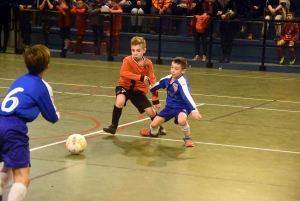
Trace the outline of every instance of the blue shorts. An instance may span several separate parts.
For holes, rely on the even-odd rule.
[[[24,120],[14,116],[0,116],[0,154],[1,152],[0,158],[0,162],[4,162],[4,167],[17,168],[21,168],[28,167],[30,164],[30,162],[29,139],[27,135],[28,131],[28,128]]]
[[[191,111],[188,109],[177,109],[166,107],[156,116],[159,116],[165,119],[165,122],[169,121],[170,119],[175,118],[174,121],[175,124],[178,124],[178,117],[179,113],[183,112],[184,113],[188,116],[189,115]]]

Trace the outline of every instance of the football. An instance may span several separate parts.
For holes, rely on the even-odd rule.
[[[69,136],[66,141],[66,147],[68,151],[72,154],[79,154],[83,152],[86,148],[87,147],[87,143],[85,137],[79,134],[73,134]]]

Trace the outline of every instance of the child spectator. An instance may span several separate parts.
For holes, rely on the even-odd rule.
[[[77,37],[77,41],[75,45],[74,53],[78,54],[82,54],[83,48],[82,39],[83,41],[83,36],[86,32],[87,24],[86,14],[85,16],[86,7],[83,1],[81,0],[77,0],[76,4],[77,5],[73,7],[70,12],[72,14],[76,14],[76,21]]]
[[[118,51],[120,43],[119,35],[122,28],[122,15],[113,15],[113,22],[112,33],[110,33],[111,29],[109,25],[108,29],[106,33],[108,37],[112,35],[113,39],[113,44],[114,42],[113,48],[111,47],[112,45],[110,43],[110,38],[108,38],[108,42],[107,42],[109,50],[109,54],[112,56],[116,56],[118,53]],[[109,10],[109,12],[114,13],[122,13],[123,11],[121,7],[119,6],[118,1],[119,0],[111,0],[110,5],[112,6]]]
[[[100,50],[99,47],[104,41],[105,36],[104,33],[104,16],[99,14],[101,13],[101,8],[104,4],[102,0],[93,0],[89,5],[88,10],[89,22],[92,27],[93,33],[94,44],[95,50],[95,54],[98,55],[100,54]]]
[[[204,32],[199,32],[196,30],[196,26],[193,26],[194,38],[195,49],[196,55],[194,59],[192,60],[196,61],[200,61],[200,37],[201,39],[203,51],[202,61],[206,61],[207,57],[207,46],[208,42],[207,37],[207,29],[204,30]],[[194,15],[210,15],[213,13],[212,6],[210,0],[197,0],[196,5],[194,9]]]
[[[147,0],[132,0],[132,8],[131,12],[132,14],[136,14],[140,15],[144,14],[147,9],[149,6],[149,1]],[[131,16],[132,32],[140,33],[142,30],[142,21],[143,17],[141,16]]]
[[[289,64],[292,65],[294,64],[296,60],[296,55],[294,47],[293,49],[294,45],[295,44],[299,37],[299,28],[297,23],[291,22],[285,22],[283,25],[281,32],[280,39],[277,44],[278,47],[277,50],[280,61],[279,63],[282,64],[284,63],[284,58],[283,51],[281,46],[288,43],[290,53],[291,57]],[[292,21],[294,18],[294,13],[290,12],[288,12],[287,15],[287,19],[288,21]]]
[[[58,23],[60,30],[60,35],[63,42],[64,40],[64,48],[63,55],[61,56],[65,57],[66,55],[71,38],[70,33],[70,17],[69,8],[66,3],[65,0],[55,0],[55,6],[58,11],[59,11],[58,18]]]
[[[50,52],[48,48],[42,45],[35,45],[37,46],[29,47],[24,53],[24,59],[28,72],[14,81],[9,90],[6,96],[3,100],[0,109],[0,135],[1,149],[0,162],[5,162],[0,172],[1,185],[0,186],[0,200],[2,200],[2,193],[13,176],[13,182],[7,200],[11,201],[22,200],[25,198],[30,181],[30,156],[29,145],[28,128],[26,124],[35,120],[40,113],[49,122],[54,123],[58,121],[60,116],[54,104],[52,87],[42,79],[49,67],[50,59]]]
[[[156,84],[156,78],[154,74],[153,64],[150,60],[144,57],[144,53],[146,52],[146,42],[144,38],[140,37],[133,37],[131,40],[131,51],[132,55],[124,58],[120,72],[120,78],[117,86],[115,91],[116,93],[116,101],[113,109],[112,118],[112,123],[109,127],[103,128],[104,131],[115,135],[117,129],[122,112],[123,108],[128,100],[136,107],[141,114],[146,112],[149,117],[153,120],[156,115],[156,113],[146,95],[149,90],[149,84]],[[155,107],[160,108],[161,104],[159,103],[158,94],[156,91],[153,91],[152,96],[152,102]],[[165,134],[165,130],[161,126],[160,130],[161,134]]]
[[[10,27],[11,19],[11,13],[10,0],[0,0],[0,51],[1,53],[5,53],[7,49],[7,43],[8,45]],[[3,40],[4,38],[3,45],[2,44],[2,30],[4,34]]]
[[[171,74],[164,77],[158,82],[151,87],[150,91],[153,92],[157,91],[159,89],[166,89],[167,93],[166,104],[165,108],[154,118],[150,125],[150,129],[146,128],[140,130],[140,135],[147,137],[157,137],[159,134],[159,128],[163,123],[167,122],[173,118],[176,125],[180,124],[179,125],[183,134],[183,138],[186,147],[194,147],[190,134],[190,127],[187,120],[189,114],[191,113],[194,118],[198,119],[202,118],[191,95],[190,88],[188,81],[184,74],[186,72],[187,64],[187,59],[180,57],[175,57],[172,62],[170,72]]]
[[[49,47],[48,36],[49,32],[50,34],[50,29],[55,23],[57,19],[55,18],[53,13],[47,11],[54,9],[53,8],[53,0],[43,0],[41,4],[39,6],[40,11],[41,9],[40,19],[42,24],[43,34],[44,41],[46,46]]]

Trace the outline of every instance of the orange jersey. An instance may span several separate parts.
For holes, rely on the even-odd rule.
[[[79,8],[77,8],[76,6],[71,9],[70,13],[75,14],[76,14],[76,22],[77,34],[83,35],[84,34],[85,34],[87,26],[87,19],[85,13],[86,8],[85,7]]]
[[[149,90],[148,86],[142,81],[141,80],[143,76],[148,76],[150,79],[150,84],[153,85],[156,83],[156,78],[154,74],[153,64],[152,63],[149,59],[145,58],[144,59],[144,65],[142,65],[135,61],[132,57],[133,56],[128,56],[124,58],[120,72],[120,78],[118,82],[118,86],[121,86],[128,90],[139,91],[141,91],[145,96]],[[154,92],[152,97],[152,101],[157,101],[158,99],[158,93]]]
[[[281,39],[284,40],[296,42],[298,40],[299,36],[299,28],[297,23],[284,23],[281,31]]]
[[[69,27],[70,25],[70,17],[69,8],[68,6],[64,4],[59,4],[61,5],[57,5],[56,8],[59,12],[58,19],[58,23],[60,28],[65,27]],[[65,12],[65,15],[63,15],[63,12]]]
[[[113,29],[116,30],[121,30],[122,28],[122,15],[113,15]],[[119,6],[115,7],[112,7],[111,10],[119,10],[123,11],[121,7]]]

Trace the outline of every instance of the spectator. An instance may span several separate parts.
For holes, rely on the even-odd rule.
[[[73,7],[70,12],[72,14],[76,14],[76,21],[77,37],[77,41],[75,46],[74,53],[78,54],[82,54],[83,48],[82,39],[83,41],[83,36],[86,32],[87,24],[86,14],[85,16],[86,7],[83,1],[81,0],[77,0],[76,4],[77,5]]]
[[[261,9],[263,5],[262,1],[260,0],[245,0],[244,7],[244,12],[245,10],[244,16],[247,20],[256,19],[260,17],[261,15]],[[248,28],[247,33],[248,33],[247,38],[248,40],[252,40],[252,24],[251,22],[247,22],[247,26],[242,25],[241,31],[239,32],[244,33],[246,28]]]
[[[119,4],[119,5],[122,9],[124,13],[130,13],[132,6],[132,1],[130,0],[120,0],[118,4]]]
[[[171,8],[170,10],[171,0],[152,0],[151,15],[162,15],[166,14],[167,15],[171,15],[172,13]],[[150,20],[150,34],[156,34],[156,30],[155,32],[156,26],[156,19],[152,18]],[[163,33],[165,36],[168,32],[169,27],[170,19],[164,18],[163,29]]]
[[[147,9],[148,11],[148,8],[150,5],[148,0],[133,0],[132,3],[132,8],[131,12],[132,14],[136,14],[140,15],[144,14]],[[142,21],[143,17],[141,16],[131,16],[132,32],[136,32],[138,33],[142,32]]]
[[[273,18],[276,20],[282,20],[283,18],[283,7],[284,5],[285,7],[286,3],[280,3],[280,0],[267,0],[266,7],[264,11],[265,13],[265,20],[270,20]],[[275,27],[276,35],[274,39],[276,41],[278,41],[280,39],[281,27],[280,23],[275,23]],[[267,23],[266,30],[264,30],[265,25],[263,24],[261,33],[260,40],[263,40],[264,38],[264,31],[267,33],[269,27],[269,23]]]
[[[296,60],[296,55],[294,47],[293,49],[294,45],[295,44],[299,37],[299,27],[297,23],[291,22],[285,22],[283,25],[281,32],[280,39],[277,44],[278,47],[277,50],[280,61],[279,63],[283,65],[285,56],[284,58],[282,47],[284,44],[288,44],[291,57],[289,64],[292,65],[294,64]],[[287,15],[287,19],[288,21],[292,21],[294,18],[294,13],[290,12],[288,12]]]
[[[196,30],[196,26],[193,27],[194,36],[194,40],[196,55],[194,59],[192,60],[196,61],[200,61],[200,37],[201,39],[203,51],[202,61],[206,61],[207,57],[207,43],[208,45],[207,36],[207,29],[205,29],[203,33]],[[210,15],[213,13],[212,6],[210,0],[197,0],[196,5],[194,9],[194,14],[197,15]]]
[[[100,45],[105,42],[104,41],[105,36],[104,33],[104,16],[99,14],[101,13],[101,8],[104,4],[105,3],[101,0],[93,0],[89,5],[88,10],[89,22],[92,27],[93,33],[94,44],[95,50],[95,54],[98,55],[100,54],[99,44]]]
[[[107,42],[109,50],[109,54],[112,56],[116,56],[118,53],[118,51],[120,43],[119,35],[122,28],[122,15],[113,15],[113,22],[112,33],[110,33],[112,28],[108,27],[107,33],[106,31],[107,36],[111,36],[112,34],[113,40],[113,42],[114,44],[112,49],[112,45],[110,42],[110,38],[108,38],[108,42]],[[119,14],[117,13],[122,13],[123,11],[117,0],[111,0],[110,3],[111,7],[112,6],[109,10],[109,12]]]
[[[18,24],[21,32],[21,36],[23,41],[24,47],[25,45],[24,50],[25,50],[30,47],[31,42],[31,38],[32,26],[31,22],[32,18],[32,12],[28,12],[36,5],[36,1],[34,0],[12,0],[11,3],[15,10],[17,19],[18,20]]]
[[[57,20],[54,16],[53,13],[47,11],[54,9],[53,8],[53,0],[43,0],[41,4],[40,3],[39,8],[41,11],[40,18],[42,25],[43,35],[45,46],[49,47],[48,36],[48,35],[50,32],[50,28],[54,25]]]
[[[221,42],[222,58],[218,61],[221,63],[229,63],[230,61],[230,57],[232,50],[232,46],[233,40],[238,29],[238,22],[235,20],[237,11],[236,10],[236,4],[235,0],[230,0],[225,6],[221,14],[220,30]]]
[[[71,38],[70,33],[70,17],[69,8],[65,0],[55,0],[55,6],[58,11],[59,11],[58,18],[58,24],[60,28],[60,34],[61,38],[64,42],[64,48],[63,55],[61,56],[65,57],[66,55]]]
[[[11,13],[10,0],[0,0],[0,51],[1,53],[5,53],[6,52],[9,38],[10,25],[11,19]],[[2,44],[2,30],[4,34],[3,40],[4,38],[3,45]]]

